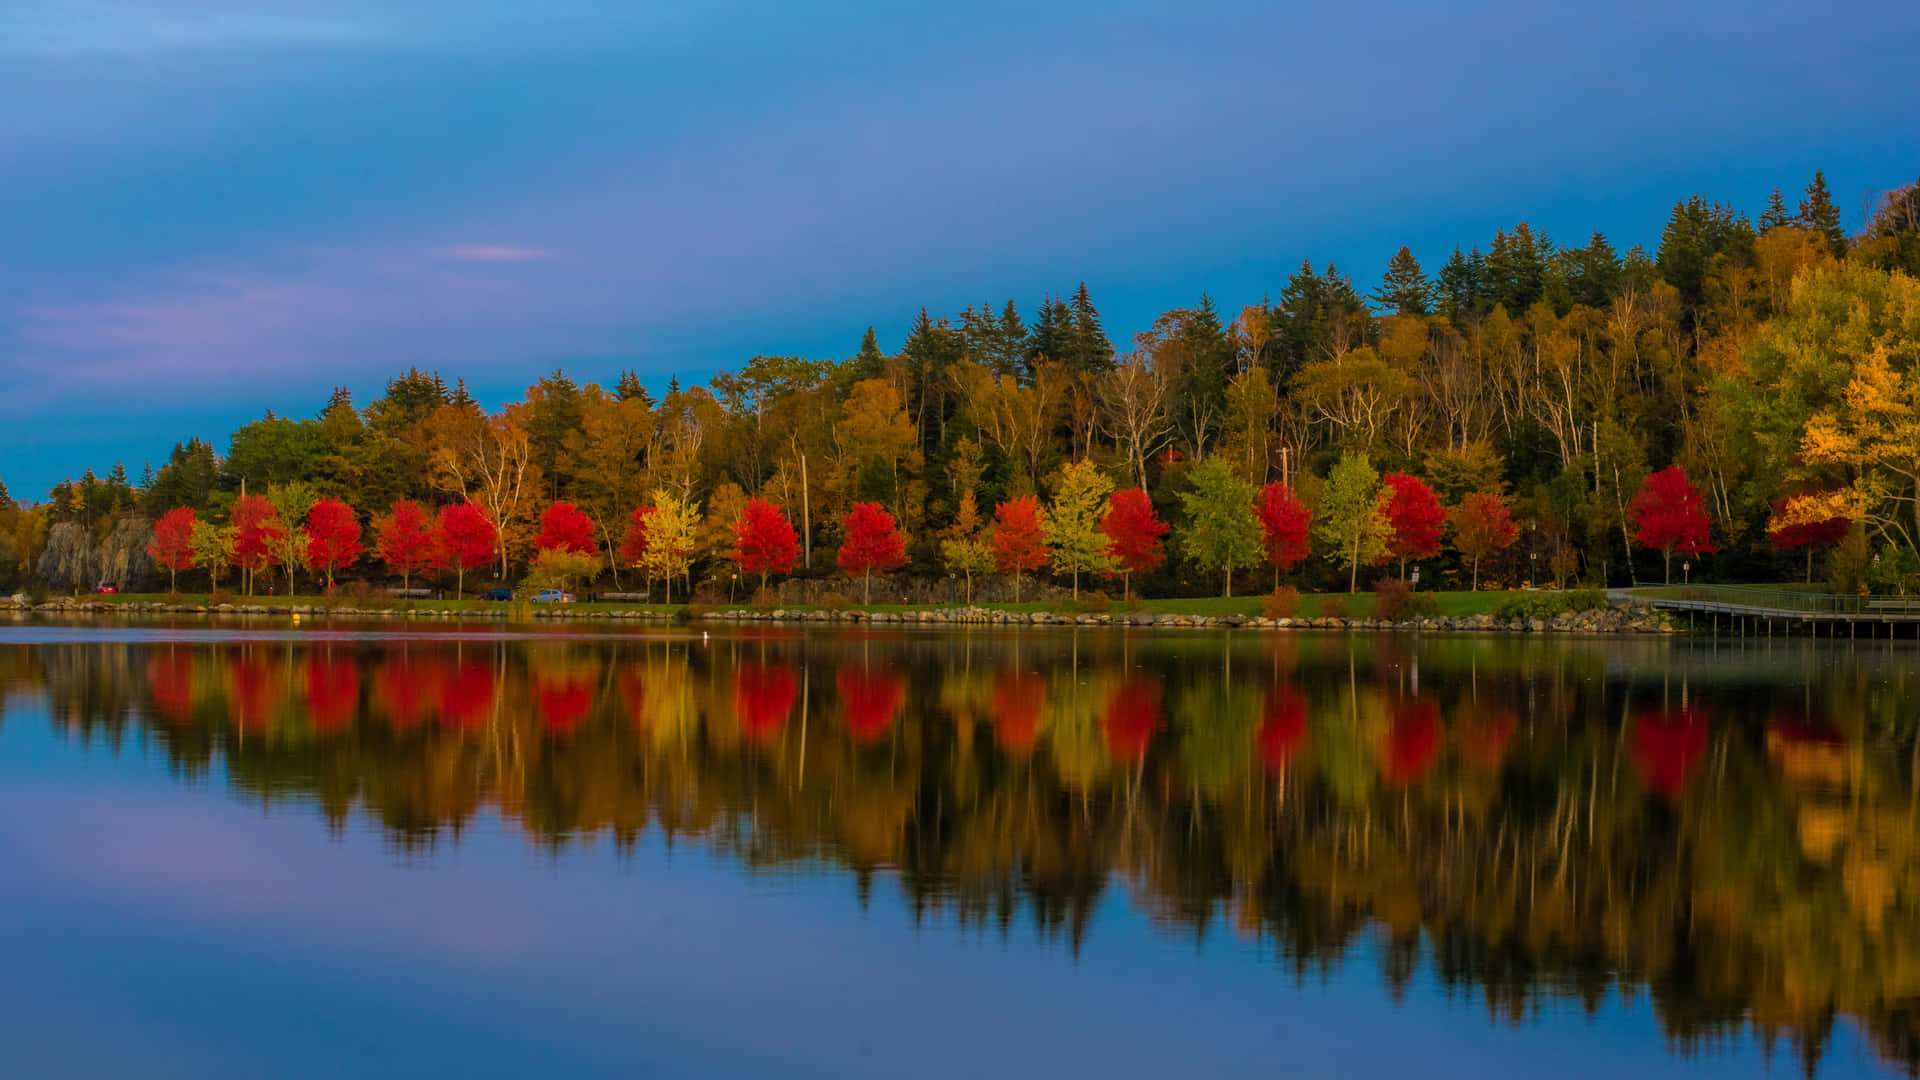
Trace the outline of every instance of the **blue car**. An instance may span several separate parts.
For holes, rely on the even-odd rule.
[[[513,596],[511,589],[501,587],[497,587],[479,594],[479,599],[483,601],[510,601]]]
[[[544,589],[534,595],[531,600],[536,603],[558,603],[563,604],[576,602],[574,595],[557,589]]]

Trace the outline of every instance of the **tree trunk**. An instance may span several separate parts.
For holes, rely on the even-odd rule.
[[[1479,557],[1476,553],[1472,560],[1472,578],[1470,591],[1477,592],[1477,572]]]
[[[1232,598],[1232,593],[1231,589],[1232,581],[1232,568],[1230,564],[1225,567],[1225,581],[1224,594],[1226,598]]]
[[[464,591],[464,564],[456,560],[456,600],[463,599]]]
[[[1671,548],[1663,549],[1663,553],[1665,584],[1671,585]]]
[[[871,604],[871,571],[869,568],[865,573],[863,584],[863,604]]]
[[[1073,598],[1077,603],[1078,595],[1078,572],[1076,567],[1072,574],[1072,582]]]

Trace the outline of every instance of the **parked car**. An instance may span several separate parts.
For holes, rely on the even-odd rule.
[[[485,601],[510,601],[513,597],[511,589],[503,587],[497,587],[480,593],[478,599]]]
[[[96,594],[117,594],[119,590],[115,583],[102,581],[97,584],[95,590]]]
[[[538,592],[531,598],[534,603],[572,603],[576,601],[574,595],[557,589],[545,589]]]

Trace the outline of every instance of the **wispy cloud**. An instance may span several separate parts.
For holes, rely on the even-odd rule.
[[[386,40],[389,35],[372,22],[323,15],[235,10],[161,11],[119,4],[37,3],[29,2],[0,11],[0,54],[59,56],[154,53],[273,46],[362,46]]]
[[[461,244],[438,249],[437,254],[444,258],[467,262],[498,263],[511,263],[541,261],[551,258],[554,254],[550,250],[532,247],[491,244]]]

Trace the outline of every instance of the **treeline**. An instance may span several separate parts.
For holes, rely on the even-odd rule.
[[[1532,577],[1614,584],[1664,575],[1677,551],[1695,557],[1694,578],[1745,580],[1814,574],[1813,552],[1832,548],[1828,575],[1837,589],[1904,588],[1920,568],[1920,180],[1888,194],[1862,232],[1848,235],[1819,173],[1792,210],[1777,189],[1758,220],[1697,196],[1675,205],[1655,251],[1617,251],[1604,235],[1567,247],[1522,222],[1481,248],[1453,251],[1432,274],[1404,247],[1367,292],[1336,268],[1303,262],[1276,295],[1227,314],[1204,294],[1115,349],[1086,286],[1025,311],[1009,299],[915,320],[897,352],[883,352],[872,329],[846,361],[760,355],[698,387],[672,382],[656,396],[631,372],[584,386],[556,370],[518,401],[488,412],[459,383],[411,369],[362,409],[342,389],[308,420],[269,415],[234,432],[224,452],[192,439],[136,481],[121,467],[57,484],[46,503],[22,507],[0,493],[0,563],[14,586],[33,575],[56,589],[156,581],[154,522],[186,508],[208,529],[232,528],[244,494],[266,498],[289,547],[256,566],[329,576],[442,574],[451,586],[482,565],[507,582],[538,569],[542,520],[560,503],[585,515],[591,559],[546,575],[571,580],[639,573],[696,586],[746,572],[738,541],[749,503],[767,503],[796,533],[791,573],[820,576],[843,568],[857,505],[883,512],[901,548],[857,557],[858,577],[897,568],[917,577],[1053,571],[1062,586],[1123,572],[1119,587],[1163,595],[1217,590],[1252,566],[1286,566],[1299,586],[1356,586],[1363,568],[1429,559],[1432,584],[1516,583]],[[491,558],[456,567],[438,541],[408,570],[359,558],[322,565],[300,550],[307,511],[331,499],[363,529],[417,503],[430,531],[447,508],[471,507],[493,531]],[[1432,495],[1453,529],[1413,545],[1390,507],[1412,480]],[[647,507],[674,530],[674,558],[649,566]],[[1262,510],[1283,504],[1305,541],[1280,545]],[[998,550],[1031,510],[1037,535],[1018,560]],[[1118,512],[1165,544],[1116,538],[1105,522]],[[217,570],[219,546],[187,566]]]

